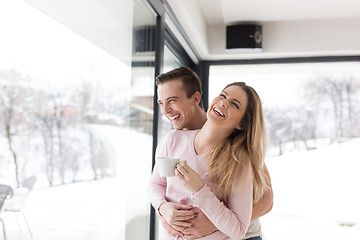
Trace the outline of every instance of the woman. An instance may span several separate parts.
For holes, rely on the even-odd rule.
[[[266,135],[262,110],[261,102],[257,94],[252,88],[241,82],[237,82],[227,85],[219,96],[214,99],[207,113],[207,120],[202,129],[191,131],[174,130],[168,133],[157,148],[156,156],[179,156],[184,162],[178,164],[175,177],[166,178],[160,177],[156,165],[149,186],[150,201],[154,207],[171,225],[191,219],[195,216],[189,214],[190,211],[180,211],[175,214],[169,214],[167,206],[168,201],[200,208],[216,227],[219,230],[201,239],[243,239],[250,221],[253,201],[258,201],[265,189],[265,180],[262,172],[264,160],[266,141]],[[160,239],[175,239],[161,228]],[[176,239],[187,239],[181,236]]]

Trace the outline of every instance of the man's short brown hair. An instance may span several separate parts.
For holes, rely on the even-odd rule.
[[[187,98],[189,98],[195,94],[197,92],[199,92],[202,97],[202,91],[201,82],[199,78],[195,72],[191,69],[183,66],[172,70],[168,72],[160,74],[160,75],[156,77],[156,86],[158,86],[164,83],[171,81],[178,80],[182,81],[183,90],[185,91]],[[201,98],[200,97],[200,101],[199,105],[203,110],[203,102]]]

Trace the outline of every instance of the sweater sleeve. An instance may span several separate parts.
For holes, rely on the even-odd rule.
[[[251,219],[253,200],[253,185],[250,176],[245,183],[242,184],[240,189],[233,194],[229,196],[228,201],[226,205],[217,198],[207,185],[206,185],[196,193],[191,196],[192,199],[198,208],[200,208],[215,226],[223,233],[233,239],[242,239],[245,235]]]
[[[157,210],[163,202],[166,202],[166,197],[165,199],[166,193],[166,188],[167,186],[166,177],[161,177],[158,172],[158,171],[155,165],[154,170],[149,183],[148,186],[148,195],[151,203],[153,207]]]
[[[166,177],[161,177],[158,171],[157,166],[156,164],[155,164],[151,178],[148,185],[148,195],[151,203],[155,209],[155,210],[159,210],[158,209],[163,202],[166,202],[166,192],[167,184]],[[168,149],[169,143],[172,133],[173,135],[173,130],[166,135],[158,145],[156,151],[156,156],[168,156]]]

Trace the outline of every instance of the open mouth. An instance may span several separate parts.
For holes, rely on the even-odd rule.
[[[225,116],[220,110],[215,107],[213,109],[215,113],[221,117],[225,117]]]
[[[170,117],[169,115],[170,122],[171,121],[172,121],[176,119],[180,116],[180,114],[176,114],[176,115]]]

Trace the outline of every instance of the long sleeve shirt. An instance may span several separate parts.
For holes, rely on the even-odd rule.
[[[199,174],[205,183],[204,187],[194,194],[184,187],[177,177],[160,177],[156,164],[148,187],[149,198],[154,208],[158,209],[163,202],[171,202],[189,205],[199,208],[219,230],[200,239],[212,240],[239,239],[243,238],[249,225],[251,219],[253,199],[253,187],[251,173],[245,182],[240,183],[240,178],[235,184],[240,187],[233,193],[229,194],[226,204],[222,193],[217,190],[217,186],[207,178],[207,165],[204,159],[206,154],[197,155],[194,148],[194,140],[197,130],[191,131],[171,130],[157,146],[156,156],[176,156],[183,160],[187,160],[187,164]],[[160,240],[181,239],[187,239],[183,237],[174,237],[168,234],[160,223]]]

